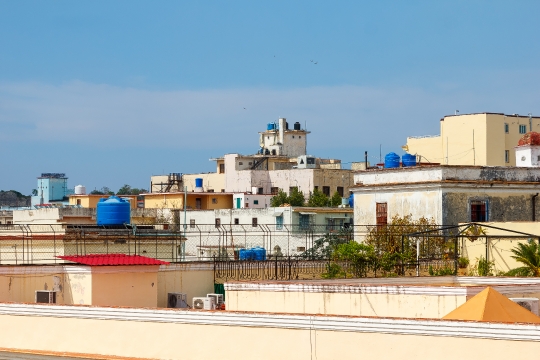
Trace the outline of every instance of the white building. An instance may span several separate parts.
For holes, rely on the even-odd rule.
[[[373,225],[384,225],[395,215],[404,216],[411,214],[416,220],[421,217],[432,218],[438,225],[454,225],[465,222],[506,221],[535,221],[540,212],[536,205],[537,197],[540,192],[540,168],[473,166],[425,166],[371,170],[355,173],[356,186],[352,190],[354,194],[354,223],[358,225],[368,224]]]
[[[349,194],[349,187],[353,185],[353,170],[341,169],[341,161],[337,159],[322,159],[307,154],[307,136],[310,132],[302,128],[301,124],[297,122],[290,128],[285,118],[280,118],[277,123],[271,123],[267,125],[267,130],[259,133],[259,150],[254,155],[227,154],[222,157],[213,159],[216,163],[216,172],[195,174],[173,174],[157,176],[152,176],[150,186],[151,192],[165,192],[182,191],[185,185],[190,192],[194,190],[197,179],[202,180],[202,187],[204,192],[223,192],[269,194],[275,195],[280,189],[288,193],[295,187],[302,191],[306,197],[317,188],[328,196],[332,196],[336,192],[346,198]]]
[[[233,194],[233,205],[235,209],[248,208],[256,209],[260,209],[270,207],[271,199],[274,195],[262,194],[257,194],[258,189],[255,187],[251,193],[237,193]]]

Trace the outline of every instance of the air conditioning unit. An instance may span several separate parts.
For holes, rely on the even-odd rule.
[[[44,303],[55,304],[56,302],[56,291],[41,290],[37,290],[35,293],[35,302],[38,303]]]
[[[187,303],[187,295],[184,293],[168,293],[167,300],[167,308],[188,308],[189,306]]]
[[[215,298],[211,297],[195,297],[193,298],[192,307],[193,309],[210,310],[215,310],[216,308]]]
[[[538,316],[539,314],[539,299],[537,298],[510,298],[510,300],[525,308],[533,313]]]
[[[213,293],[211,294],[207,294],[207,297],[211,297],[214,298],[214,302],[218,308],[222,305],[224,301],[223,296],[223,294],[217,294]]]

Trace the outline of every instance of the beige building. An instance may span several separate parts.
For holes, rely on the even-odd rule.
[[[196,192],[187,192],[187,209],[203,210],[224,209],[229,209],[233,208],[233,193]],[[142,194],[144,197],[145,209],[183,209],[184,205],[184,200],[185,194],[182,192],[173,192],[169,193],[152,193]]]
[[[453,115],[446,116],[440,120],[440,134],[433,136],[408,137],[405,148],[408,153],[417,155],[422,162],[427,162],[454,165],[508,166],[516,166],[515,157],[515,147],[521,137],[527,132],[540,130],[540,117],[521,116],[516,114],[510,115],[499,113],[477,113],[475,114]]]
[[[82,194],[73,194],[69,196],[69,205],[74,206],[79,206],[85,208],[97,208],[97,203],[102,199],[107,199],[110,195],[104,195]],[[137,209],[137,195],[116,195],[119,197],[128,200],[130,204],[131,209]]]

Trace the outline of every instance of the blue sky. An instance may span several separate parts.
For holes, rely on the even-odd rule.
[[[0,1],[0,153],[3,159],[0,180],[0,189],[13,189],[29,194],[41,172],[67,172],[70,186],[84,184],[90,189],[107,186],[115,190],[125,183],[147,188],[151,174],[213,171],[213,164],[207,159],[227,153],[255,153],[258,145],[258,131],[281,116],[305,124],[311,132],[307,152],[320,157],[336,157],[348,162],[361,160],[366,149],[372,161],[378,161],[380,144],[384,152],[400,152],[407,136],[438,133],[439,118],[454,112],[501,112],[540,115],[540,52],[537,20],[540,13],[540,2],[530,1],[365,1],[271,1],[190,2],[91,1]]]

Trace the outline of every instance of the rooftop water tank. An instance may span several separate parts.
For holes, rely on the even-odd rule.
[[[130,223],[130,211],[131,207],[129,201],[115,196],[112,196],[107,199],[103,198],[98,202],[97,207],[97,225],[121,225]]]
[[[294,125],[294,130],[301,130],[301,124],[299,122],[295,122]]]
[[[270,131],[274,130],[275,128],[275,123],[268,123],[267,126],[267,130]]]
[[[76,185],[74,189],[74,193],[77,195],[84,195],[86,194],[86,190],[85,186],[81,185]]]
[[[398,168],[400,164],[400,156],[393,152],[392,152],[390,153],[389,153],[385,156],[384,167],[387,168]]]
[[[194,191],[197,192],[203,192],[203,179],[201,178],[195,178],[195,187]]]
[[[416,166],[416,156],[411,154],[404,154],[402,157],[402,164],[405,168],[406,167]]]
[[[266,260],[266,251],[264,248],[260,247],[255,247],[250,250],[253,252],[253,259],[258,261],[262,261]]]

